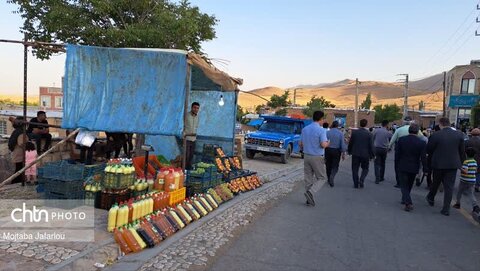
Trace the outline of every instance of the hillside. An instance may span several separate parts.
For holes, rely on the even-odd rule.
[[[293,93],[295,88],[297,89],[296,103],[300,105],[305,105],[314,95],[319,96],[323,96],[328,100],[334,103],[337,107],[348,108],[353,108],[355,101],[355,80],[344,79],[344,80],[328,84],[320,84],[310,87],[299,88],[299,87],[284,89],[276,87],[269,87],[252,90],[251,92],[268,100],[273,94],[282,95],[286,89],[290,91],[290,98],[293,102]],[[372,105],[396,103],[398,105],[403,105],[403,96],[404,88],[403,84],[395,83],[371,81],[363,81],[359,87],[359,104],[363,101],[368,93],[372,93]],[[411,82],[409,92],[409,106],[414,105],[418,110],[418,103],[423,100],[426,104],[428,110],[442,110],[442,95],[440,90],[442,81],[438,84],[438,75],[437,75],[415,82]],[[240,93],[239,98],[239,104],[243,107],[253,111],[256,106],[267,102],[252,95],[245,93]],[[440,92],[432,94],[435,90],[439,90]]]

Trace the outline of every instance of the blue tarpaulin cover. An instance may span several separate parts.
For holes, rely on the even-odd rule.
[[[150,50],[125,49],[67,45],[67,54],[65,70],[64,93],[64,111],[62,127],[67,129],[84,128],[93,131],[126,132],[156,135],[181,135],[183,128],[183,117],[185,97],[185,82],[187,67],[186,53],[180,51]]]

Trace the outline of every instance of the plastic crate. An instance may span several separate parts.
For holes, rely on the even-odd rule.
[[[177,190],[169,192],[169,206],[173,207],[177,204],[183,201],[186,197],[186,187],[184,187]]]
[[[101,209],[109,210],[113,204],[126,201],[131,198],[131,194],[129,190],[125,189],[126,190],[121,190],[116,192],[112,192],[102,191],[101,193],[99,207]]]
[[[83,185],[83,180],[73,180],[69,181],[65,180],[49,179],[45,182],[45,188],[46,192],[53,192],[65,195],[67,195],[71,193],[76,193],[84,190]]]
[[[58,179],[62,177],[63,175],[63,169],[62,164],[65,162],[61,161],[57,161],[59,162],[54,162],[46,164],[44,166],[41,170],[44,178],[54,179]]]
[[[85,191],[85,205],[90,206],[92,206],[96,208],[99,208],[100,205],[101,193],[100,191],[95,192],[89,191]]]
[[[96,165],[85,165],[84,168],[84,178],[93,176],[99,174],[103,174],[106,164],[104,163]]]
[[[78,191],[74,193],[71,193],[65,194],[46,190],[45,193],[45,197],[48,199],[84,199],[84,191]]]
[[[104,177],[103,180],[102,184],[104,188],[120,189],[124,189],[129,187],[134,184],[135,180],[135,173],[129,174],[118,174],[107,172]]]

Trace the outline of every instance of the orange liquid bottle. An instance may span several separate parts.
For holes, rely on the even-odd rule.
[[[116,242],[119,246],[122,252],[126,254],[128,254],[132,252],[131,248],[129,246],[123,236],[120,230],[116,229],[113,230],[114,236],[114,238]]]
[[[132,223],[133,219],[133,199],[130,199],[128,202],[128,223]]]
[[[184,186],[185,179],[185,175],[181,168],[179,168],[180,180],[179,185],[179,189],[183,188]]]
[[[175,176],[172,170],[171,169],[165,177],[165,191],[167,192],[174,191],[175,189]]]
[[[135,238],[129,230],[124,227],[123,226],[122,235],[123,237],[129,247],[133,252],[137,252],[142,250],[142,249],[138,243]]]
[[[149,222],[145,221],[143,221],[140,226],[140,227],[144,229],[145,231],[152,239],[155,245],[156,245],[161,242],[161,238],[159,234],[154,232],[151,227],[152,227]]]

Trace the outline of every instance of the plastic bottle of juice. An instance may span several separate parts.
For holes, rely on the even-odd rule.
[[[183,208],[191,218],[193,222],[194,221],[198,219],[197,218],[191,209],[187,206],[185,202],[184,201],[181,205]]]
[[[180,169],[175,169],[174,172],[175,185],[175,189],[173,190],[176,190],[180,188],[180,184],[181,174],[180,175],[181,169],[179,170]]]
[[[185,183],[185,175],[181,168],[179,168],[178,171],[179,175],[180,173],[179,189],[183,188]]]
[[[121,203],[120,204],[120,205],[117,216],[116,227],[119,227],[124,225],[128,223],[125,222],[128,220],[128,208],[125,204]]]
[[[152,248],[150,247],[154,247],[155,244],[154,241],[151,236],[149,236],[147,232],[142,228],[140,226],[137,222],[134,226],[134,228],[139,236],[143,240],[147,247]]]
[[[185,227],[185,224],[175,211],[173,209],[169,208],[168,213],[169,211],[170,216],[174,219],[176,223],[179,227],[179,229],[181,229]]]
[[[193,219],[192,218],[181,204],[178,204],[177,207],[176,207],[179,214],[179,215],[183,216],[187,223],[187,224],[191,222],[192,222]]]
[[[168,174],[165,177],[165,191],[167,192],[174,191],[175,189],[175,178],[174,174],[172,170],[169,170]]]
[[[161,237],[153,228],[153,226],[147,221],[145,220],[141,222],[140,227],[144,229],[148,235],[152,238],[155,245],[159,244],[161,241]]]
[[[194,219],[198,220],[199,218],[200,220],[201,216],[200,214],[190,201],[185,201],[185,204],[188,208],[193,214],[194,215]]]
[[[131,198],[128,202],[128,223],[132,223],[133,219],[133,201]]]
[[[198,198],[203,205],[205,207],[206,207],[209,212],[213,211],[213,208],[204,197],[203,195],[200,195]]]
[[[161,236],[162,240],[166,239],[167,237],[167,235],[158,221],[156,221],[156,215],[154,216],[152,216],[150,220],[151,225],[152,225],[160,236]]]
[[[159,191],[163,191],[164,190],[165,180],[166,172],[161,170],[157,175],[157,179],[155,183],[155,189]]]
[[[141,246],[140,246],[133,235],[130,230],[125,227],[124,226],[121,232],[124,239],[128,245],[130,249],[134,252],[137,252],[142,250]]]
[[[132,206],[133,208],[132,221],[135,221],[138,217],[138,210],[139,210],[138,206],[138,202],[137,200],[133,200]]]
[[[115,227],[117,219],[117,217],[118,209],[119,209],[117,204],[114,204],[110,209],[108,215],[107,230],[110,232],[112,232]]]
[[[147,198],[148,207],[147,212],[147,214],[149,214],[153,212],[154,208],[154,201],[152,197],[151,196]]]
[[[131,224],[128,229],[131,232],[135,239],[142,249],[144,249],[146,247],[146,243],[143,240],[139,235],[136,230]]]
[[[113,231],[114,235],[114,239],[119,246],[122,252],[126,254],[128,254],[132,251],[128,245],[121,232],[119,229],[115,228]]]

